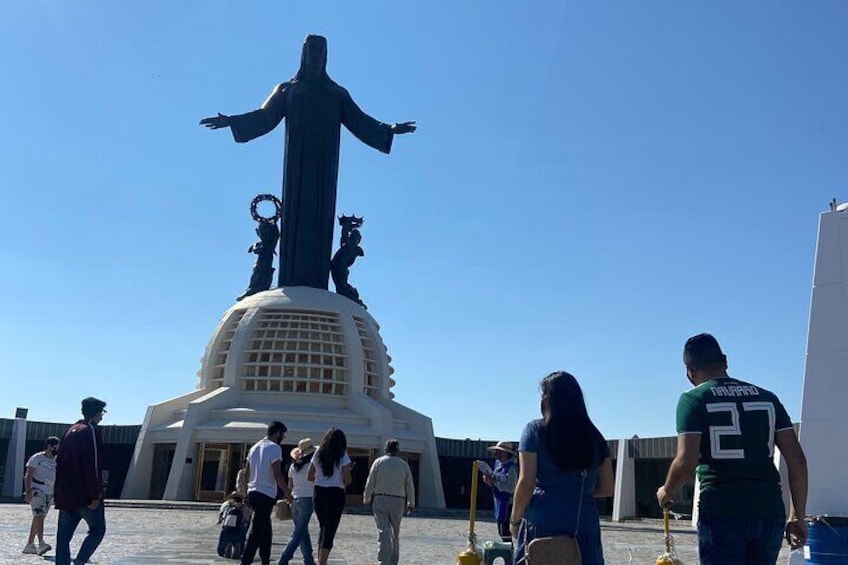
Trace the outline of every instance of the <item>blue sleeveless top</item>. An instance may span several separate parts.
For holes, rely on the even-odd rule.
[[[532,452],[537,454],[537,468],[536,485],[524,518],[528,538],[562,535],[572,535],[576,532],[584,565],[603,563],[603,552],[601,544],[599,516],[593,493],[596,486],[599,466],[603,460],[611,456],[605,439],[599,433],[595,439],[595,462],[586,469],[584,478],[582,471],[562,471],[548,452],[540,432],[540,419],[527,424],[521,438],[518,452]],[[578,508],[580,516],[578,528]]]

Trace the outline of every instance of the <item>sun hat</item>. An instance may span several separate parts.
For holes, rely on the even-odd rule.
[[[506,441],[500,441],[495,445],[487,448],[488,451],[502,451],[514,456],[516,455],[513,443]]]
[[[293,449],[290,454],[293,459],[297,459],[303,456],[308,455],[315,451],[315,448],[310,438],[303,438],[298,442],[298,446]]]

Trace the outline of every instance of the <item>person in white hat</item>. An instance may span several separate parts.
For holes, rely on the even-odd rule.
[[[287,565],[294,556],[296,549],[300,548],[305,565],[315,565],[312,545],[308,529],[309,523],[314,510],[313,498],[314,482],[308,480],[309,469],[315,449],[310,438],[304,438],[299,441],[297,446],[290,453],[293,461],[288,470],[288,485],[292,495],[291,512],[294,525],[293,533],[280,558],[278,565]]]
[[[518,478],[518,469],[514,458],[516,454],[513,443],[506,441],[500,441],[495,445],[487,448],[488,451],[493,451],[495,456],[495,462],[490,473],[483,472],[483,482],[492,487],[494,500],[494,511],[499,534],[504,542],[511,542],[511,538],[509,521],[512,510],[513,495]]]

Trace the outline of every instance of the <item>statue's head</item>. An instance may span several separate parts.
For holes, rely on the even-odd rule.
[[[262,242],[268,244],[272,247],[274,246],[279,236],[279,230],[275,222],[260,222],[256,228],[256,232]]]
[[[326,68],[327,58],[327,40],[324,36],[310,34],[306,38],[303,46],[300,69],[297,75],[298,79],[308,78],[312,79],[319,78],[327,78]]]
[[[354,229],[362,226],[364,222],[364,217],[356,217],[355,215],[349,216],[341,215],[343,216],[338,217],[339,224],[345,229]]]

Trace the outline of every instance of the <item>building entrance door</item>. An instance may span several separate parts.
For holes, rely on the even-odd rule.
[[[154,444],[154,450],[150,482],[149,498],[155,500],[161,500],[164,494],[168,478],[175,454],[176,448],[176,444],[171,443],[167,444]]]
[[[362,498],[364,491],[365,483],[372,463],[375,458],[374,454],[376,450],[356,448],[348,448],[347,452],[352,462],[352,483],[346,488],[346,505],[351,506],[362,506],[363,502]]]
[[[228,475],[231,447],[227,444],[209,444],[201,443],[198,447],[198,459],[199,463],[195,487],[195,500],[207,502],[222,502],[228,494],[228,485],[229,479]]]

